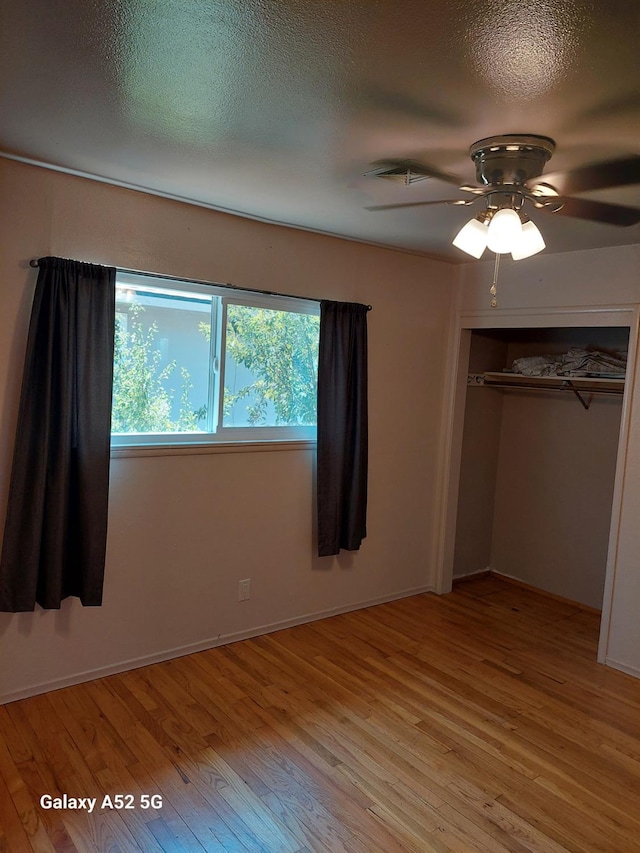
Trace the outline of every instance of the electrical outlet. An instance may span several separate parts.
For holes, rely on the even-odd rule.
[[[238,581],[238,601],[244,601],[250,599],[251,593],[251,579],[250,578],[246,579]]]

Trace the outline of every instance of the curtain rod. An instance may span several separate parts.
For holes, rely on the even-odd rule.
[[[288,298],[296,298],[319,302],[328,301],[320,298],[295,295],[260,289],[240,286],[229,283],[221,283],[169,275],[164,275],[152,272],[126,268],[116,267],[116,271],[120,273],[144,276],[172,281],[219,287],[235,290],[272,296]],[[31,259],[29,262],[30,267],[35,268],[39,267],[39,259]],[[368,304],[366,307],[368,311],[372,311],[372,306]]]

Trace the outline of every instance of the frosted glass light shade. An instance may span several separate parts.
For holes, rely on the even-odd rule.
[[[489,249],[494,252],[499,254],[511,252],[513,246],[517,245],[521,238],[522,228],[519,216],[515,210],[508,208],[502,208],[495,213],[492,218],[488,228],[488,237],[487,244]]]
[[[480,258],[487,246],[488,232],[488,226],[476,219],[472,219],[463,226],[452,242],[454,246],[462,250],[476,258]]]
[[[522,227],[520,238],[511,251],[512,256],[514,260],[519,260],[533,255],[541,251],[545,248],[545,243],[541,233],[533,221],[527,221]]]

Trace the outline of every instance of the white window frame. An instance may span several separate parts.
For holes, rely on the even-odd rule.
[[[111,433],[111,448],[186,448],[195,446],[240,445],[302,441],[307,442],[316,440],[316,426],[265,426],[241,427],[223,426],[223,382],[225,362],[225,342],[227,309],[229,305],[239,305],[320,316],[320,302],[302,298],[267,294],[222,286],[118,271],[116,275],[116,289],[130,287],[139,290],[167,292],[178,294],[202,294],[212,298],[209,364],[214,366],[209,372],[209,388],[207,430],[196,432],[148,433]]]

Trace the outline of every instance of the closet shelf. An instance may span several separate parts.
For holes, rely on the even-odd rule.
[[[549,391],[568,391],[573,393],[581,403],[585,409],[589,409],[589,404],[583,397],[580,392],[591,394],[623,395],[625,382],[624,377],[552,376],[536,377],[513,373],[506,372],[487,372],[468,375],[468,385],[493,387],[503,389],[511,389]]]

